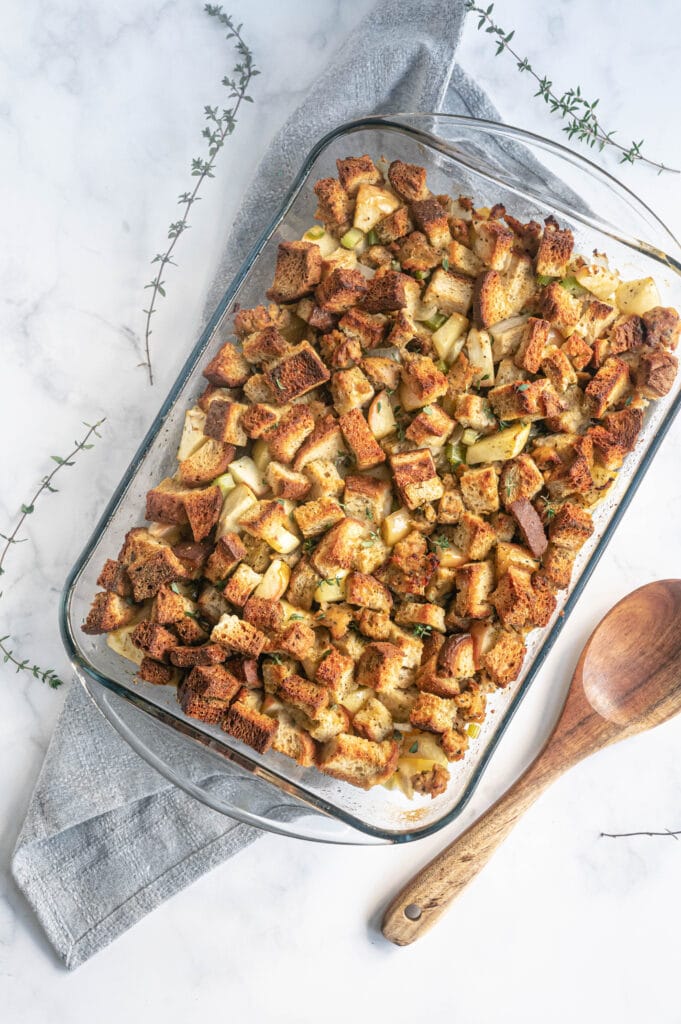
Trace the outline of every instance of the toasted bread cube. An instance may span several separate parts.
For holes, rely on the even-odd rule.
[[[437,665],[439,673],[449,678],[458,680],[472,677],[476,670],[474,655],[474,642],[472,636],[466,633],[447,637],[437,655]]]
[[[322,266],[322,257],[319,247],[312,242],[292,241],[279,244],[273,285],[267,292],[268,297],[277,302],[291,302],[300,298],[314,290],[321,280]]]
[[[376,536],[372,533],[368,538],[364,538],[360,543],[356,552],[354,565],[357,570],[366,574],[373,574],[386,563],[390,554],[389,548],[385,545],[381,539]]]
[[[97,580],[97,585],[103,590],[111,592],[121,597],[129,597],[132,593],[132,588],[127,573],[126,568],[119,561],[112,559],[107,559]]]
[[[421,625],[437,631],[441,633],[445,633],[444,609],[434,604],[414,601],[404,601],[397,610],[394,622],[399,625]]]
[[[587,303],[577,324],[575,330],[582,335],[588,343],[592,344],[603,335],[606,330],[613,322],[618,314],[613,306],[596,299],[592,299]]]
[[[301,447],[295,459],[293,467],[295,471],[300,472],[311,463],[323,459],[334,464],[336,459],[345,454],[347,450],[344,443],[341,429],[338,421],[331,413],[318,420],[312,433]]]
[[[346,338],[350,338],[359,343],[361,349],[371,349],[381,344],[386,331],[386,318],[381,314],[374,314],[358,308],[353,307],[342,316],[338,323],[339,330]],[[358,355],[355,361],[360,360]]]
[[[498,580],[496,589],[490,596],[490,600],[494,607],[500,620],[504,627],[522,629],[528,622],[533,594],[530,573],[516,565],[511,564],[504,575]]]
[[[587,510],[573,503],[565,502],[551,521],[549,527],[549,536],[552,543],[557,546],[567,548],[574,551],[578,551],[593,533],[594,527],[591,515]]]
[[[329,692],[325,687],[307,680],[293,673],[281,679],[277,688],[277,696],[306,714],[313,720],[317,718],[320,712],[329,705]]]
[[[213,666],[225,661],[227,653],[222,645],[215,643],[204,643],[199,646],[184,646],[176,645],[170,649],[170,659],[173,665],[182,668],[192,668],[198,666]]]
[[[339,569],[351,570],[354,566],[360,541],[364,538],[365,526],[356,520],[345,518],[335,526],[322,538],[314,552],[311,559],[313,567],[323,579],[333,577]]]
[[[249,706],[240,699],[231,705],[221,727],[229,734],[253,748],[260,753],[265,753],[272,745],[278,730],[278,721]]]
[[[365,184],[378,185],[382,180],[381,175],[370,156],[366,155],[359,157],[351,157],[344,159],[340,159],[336,161],[340,183],[349,196],[354,196],[360,185]]]
[[[473,217],[473,252],[483,264],[496,272],[504,269],[509,259],[514,241],[513,231],[498,221]]]
[[[348,475],[345,480],[343,503],[346,515],[359,521],[366,520],[377,525],[383,522],[391,507],[392,493],[389,482],[369,476]]]
[[[644,352],[640,356],[636,373],[636,383],[641,395],[645,398],[656,399],[668,394],[672,387],[678,370],[678,360],[676,356],[659,348]]]
[[[563,406],[559,397],[548,380],[540,378],[532,382],[522,381],[496,387],[490,390],[489,399],[497,418],[505,420],[535,420],[557,415],[562,411]]]
[[[133,597],[136,602],[141,602],[155,596],[163,584],[187,578],[187,570],[170,548],[161,546],[157,552],[149,557],[133,561],[127,568],[132,587]]]
[[[276,497],[297,501],[304,500],[310,492],[311,484],[307,477],[294,471],[288,467],[277,462],[271,462],[268,466],[266,472],[266,480]]]
[[[261,631],[240,619],[235,615],[226,614],[222,616],[211,632],[211,637],[213,641],[252,658],[257,658],[262,652],[268,639]]]
[[[502,275],[502,280],[505,297],[505,309],[507,317],[518,315],[526,308],[534,305],[537,289],[537,285],[531,257],[525,253],[513,252]]]
[[[313,765],[316,748],[313,738],[307,731],[296,723],[290,712],[277,702],[271,708],[265,706],[268,700],[273,700],[268,697],[263,705],[263,711],[278,723],[278,727],[272,743],[272,749],[293,759],[301,766],[306,767]]]
[[[622,465],[625,455],[634,449],[643,421],[643,410],[630,407],[615,412],[607,413],[604,417],[602,423],[589,430],[589,436],[592,442],[594,454],[596,461],[609,470],[616,470]]]
[[[536,256],[536,272],[540,275],[552,277],[564,277],[567,272],[574,245],[574,236],[570,229],[559,229],[557,222],[552,218],[547,218],[544,230]]]
[[[614,357],[607,360],[588,384],[585,391],[590,410],[594,418],[600,419],[609,407],[619,401],[629,386],[629,372],[627,364],[618,358]]]
[[[303,557],[292,570],[286,595],[286,599],[290,604],[307,611],[311,609],[315,592],[320,582],[320,575],[316,572],[307,559]]]
[[[374,394],[374,389],[360,368],[355,366],[349,369],[337,371],[333,376],[331,384],[331,390],[335,407],[340,415],[354,409],[360,408],[371,400]]]
[[[359,686],[368,686],[380,693],[398,686],[403,662],[403,655],[399,648],[393,644],[379,641],[368,644],[363,651],[357,664],[356,681]]]
[[[167,662],[170,650],[177,644],[177,639],[171,632],[159,623],[145,620],[136,625],[131,633],[131,642],[148,657],[154,660]]]
[[[182,711],[188,716],[198,719],[208,724],[216,724],[220,723],[228,710],[229,706],[227,701],[205,698],[195,693],[187,684],[186,678],[179,683],[177,694]]]
[[[325,743],[342,733],[346,733],[350,726],[350,717],[346,709],[338,704],[334,706],[322,709],[314,721],[309,718],[305,713],[299,710],[295,710],[291,713],[299,723],[307,729],[311,738],[319,743]]]
[[[353,572],[347,577],[346,586],[346,599],[349,604],[389,614],[392,608],[393,602],[389,591],[377,580],[373,576],[358,572]]]
[[[110,591],[106,591],[95,595],[92,606],[82,627],[82,631],[90,635],[94,635],[119,629],[133,622],[138,614],[137,610],[118,595]]]
[[[250,596],[243,607],[243,619],[263,631],[276,632],[282,627],[284,620],[284,612],[279,601]]]
[[[413,510],[428,502],[440,500],[444,493],[444,486],[437,473],[431,452],[427,449],[415,449],[417,450],[398,453],[390,456],[390,464],[395,484],[403,503],[408,509]]]
[[[361,303],[363,309],[370,313],[378,313],[389,312],[411,307],[420,297],[420,287],[417,281],[407,275],[391,270],[384,271],[381,267],[381,272],[377,272],[369,284],[369,288]]]
[[[457,483],[452,479],[448,484],[440,500],[438,507],[437,519],[438,523],[447,524],[455,524],[460,520],[466,510],[461,493]]]
[[[333,498],[320,498],[299,506],[293,510],[293,516],[302,534],[306,537],[314,536],[325,532],[345,517],[345,513],[337,501]]]
[[[310,498],[316,499],[326,496],[336,497],[342,493],[345,485],[343,479],[338,472],[335,463],[328,459],[321,459],[312,460],[305,467],[304,476],[309,482],[310,489],[309,494]]]
[[[274,327],[268,327],[263,330],[252,334],[245,338],[242,345],[242,350],[244,357],[249,363],[254,364],[273,361],[285,355],[290,349],[290,345],[286,338]]]
[[[644,344],[645,336],[645,326],[642,318],[636,315],[625,315],[619,317],[614,323],[609,335],[609,347],[611,355],[616,355],[639,348]]]
[[[184,497],[183,502],[193,537],[195,542],[200,542],[207,536],[219,519],[223,503],[222,494],[219,487],[214,486],[203,489],[197,489],[187,492]]]
[[[379,240],[383,246],[388,246],[392,243],[404,237],[413,231],[413,224],[407,207],[400,207],[378,222],[374,227],[375,232]]]
[[[256,307],[239,309],[235,316],[234,325],[235,332],[239,338],[244,338],[253,333],[264,329],[270,326],[281,328],[286,322],[288,315],[288,311],[281,308],[274,303],[270,303],[267,307],[261,305]]]
[[[187,523],[187,515],[183,499],[188,492],[187,487],[172,478],[165,478],[154,488],[147,492],[145,518],[154,522],[172,524],[183,525]]]
[[[531,456],[522,454],[504,464],[499,481],[499,491],[503,504],[507,509],[514,502],[522,498],[530,499],[536,496],[544,485],[544,477]]]
[[[400,397],[403,406],[406,410],[410,411],[430,405],[446,394],[449,388],[447,377],[436,366],[432,359],[426,356],[409,355],[405,353],[402,361]]]
[[[480,432],[487,433],[496,427],[496,422],[487,399],[481,396],[469,394],[461,394],[455,399],[453,418],[462,426]]]
[[[557,282],[551,282],[542,290],[539,303],[540,315],[551,323],[567,338],[572,334],[581,317],[582,311],[582,304],[580,300]]]
[[[387,739],[392,739],[393,729],[393,720],[390,713],[383,703],[374,697],[371,697],[353,717],[352,723],[354,732],[363,738],[376,742],[380,742]]]
[[[472,300],[473,304],[473,315],[476,322],[483,328],[491,327],[507,318],[510,312],[506,290],[501,275],[495,270],[488,270],[478,276],[474,283]]]
[[[291,524],[287,515],[279,500],[271,501],[266,500],[257,502],[244,512],[239,521],[248,534],[256,538],[263,540],[278,553],[283,554],[289,553],[299,546],[300,540],[289,529]]]
[[[539,372],[546,351],[551,324],[546,320],[530,317],[527,321],[519,347],[515,355],[515,360],[516,365],[534,374]]]
[[[346,442],[355,457],[356,464],[359,469],[367,469],[384,462],[387,457],[369,429],[366,420],[359,409],[355,408],[341,415],[339,424]]]
[[[429,198],[412,202],[411,214],[415,224],[426,236],[428,240],[435,248],[442,249],[446,248],[451,241],[451,237],[446,210],[435,198]]]
[[[326,229],[333,233],[342,234],[350,228],[352,217],[352,200],[345,191],[339,181],[334,178],[325,178],[316,182],[313,189],[318,199],[318,206],[314,216],[323,222]]]
[[[457,241],[450,241],[448,248],[448,259],[450,268],[474,278],[484,270],[484,265],[482,260],[471,249]]]
[[[456,570],[456,577],[457,595],[455,605],[456,614],[464,618],[482,619],[492,614],[492,608],[489,602],[489,598],[493,588],[495,578],[492,563],[488,561],[467,563]]]
[[[536,575],[542,580],[546,581],[552,589],[564,589],[569,585],[576,552],[571,549],[559,546],[552,542],[548,547],[542,560],[542,567]]]
[[[235,446],[209,439],[193,454],[179,464],[178,471],[178,476],[181,483],[189,487],[194,487],[210,483],[217,477],[224,473],[234,458],[235,452]]]
[[[328,689],[331,697],[335,702],[343,699],[354,685],[354,662],[352,658],[340,651],[333,644],[319,661],[315,671],[315,681]]]
[[[421,692],[418,697],[409,717],[410,722],[414,727],[422,729],[427,732],[444,733],[452,728],[457,717],[458,709],[453,699],[444,698],[427,692]]]
[[[364,789],[386,782],[393,774],[397,766],[399,755],[398,743],[391,739],[377,743],[359,736],[342,733],[334,738],[325,745],[317,760],[317,765],[321,771],[336,778]]]
[[[204,370],[203,375],[209,382],[217,387],[226,388],[237,388],[244,384],[250,373],[250,368],[248,362],[233,344],[226,342]]]
[[[204,434],[220,442],[238,446],[246,445],[248,438],[240,422],[240,416],[249,409],[246,405],[217,397],[210,403],[204,427]]]
[[[480,722],[484,721],[486,705],[486,694],[482,689],[479,684],[471,681],[466,689],[454,697],[454,701],[459,711],[459,715],[464,721],[471,722]]]
[[[427,405],[413,418],[404,435],[418,446],[439,447],[444,444],[454,428],[454,423],[438,405],[433,406]]]
[[[213,582],[224,580],[246,556],[246,549],[240,537],[233,533],[228,532],[219,539],[206,564],[204,575]]]
[[[561,348],[553,347],[548,350],[541,363],[541,369],[559,393],[563,393],[571,386],[577,384],[577,376],[567,355]]]
[[[252,439],[257,439],[262,437],[266,431],[277,423],[280,413],[276,408],[264,403],[257,403],[247,407],[245,412],[241,415],[240,423],[248,437]]]
[[[464,512],[457,524],[452,527],[452,538],[455,545],[463,551],[468,559],[474,561],[485,559],[496,542],[496,534],[490,525],[478,516],[470,512]]]
[[[572,333],[562,345],[561,350],[570,360],[575,370],[580,371],[584,369],[592,359],[593,351],[590,345],[578,334]]]
[[[288,354],[266,371],[263,376],[271,391],[276,397],[276,402],[281,405],[307,393],[330,379],[330,372],[324,365],[315,351],[307,341],[303,341]]]
[[[367,291],[367,283],[363,275],[355,269],[336,267],[322,282],[318,287],[315,294],[316,300],[321,309],[333,314],[343,313],[361,301]]]
[[[208,699],[229,702],[235,697],[241,688],[241,682],[221,664],[202,666],[198,665],[193,668],[186,681],[186,686],[197,695]]]
[[[474,283],[467,275],[457,272],[437,268],[432,274],[423,296],[424,303],[428,304],[432,303],[436,305],[439,311],[447,315],[457,313],[465,316],[473,303]]]
[[[241,563],[235,570],[223,591],[225,598],[231,603],[240,607],[244,606],[255,589],[261,581],[262,577],[247,564]]]
[[[300,448],[308,436],[313,432],[315,425],[315,420],[309,408],[304,405],[295,405],[286,412],[277,423],[264,437],[272,458],[278,462],[287,464],[292,462]]]
[[[539,561],[526,548],[519,544],[501,541],[497,545],[495,553],[495,563],[496,575],[499,580],[508,570],[511,566],[515,566],[531,573],[539,567]]]
[[[397,194],[406,202],[411,203],[426,200],[429,194],[426,182],[426,169],[420,166],[396,160],[391,163],[388,170],[388,176],[390,183]]]
[[[154,685],[176,685],[180,680],[180,674],[177,668],[157,661],[147,656],[142,659],[139,667],[138,674],[139,678]]]
[[[469,469],[460,476],[459,483],[463,500],[467,508],[472,512],[483,515],[497,511],[499,507],[498,478],[493,466],[487,466],[476,469]]]
[[[656,306],[643,313],[642,317],[645,327],[647,344],[651,346],[660,346],[672,350],[676,349],[681,333],[681,319],[675,309],[667,307]]]
[[[482,657],[484,669],[493,681],[500,687],[504,687],[515,680],[519,675],[525,655],[525,646],[521,638],[511,631],[501,630],[494,640],[493,647]]]

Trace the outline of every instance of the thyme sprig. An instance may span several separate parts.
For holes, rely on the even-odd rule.
[[[147,309],[142,310],[145,315],[145,360],[139,365],[147,368],[150,386],[154,383],[151,355],[151,320],[156,310],[158,298],[166,298],[164,274],[169,265],[176,266],[173,254],[179,238],[189,227],[188,219],[192,207],[200,198],[198,194],[206,179],[213,178],[216,160],[228,137],[233,134],[237,123],[237,115],[243,102],[254,102],[248,91],[253,78],[260,73],[253,61],[253,56],[241,34],[242,24],[236,25],[230,15],[224,13],[221,5],[205,4],[204,12],[228,29],[227,40],[235,40],[234,44],[238,57],[231,74],[222,78],[222,85],[229,90],[229,99],[233,101],[231,107],[205,106],[204,113],[207,123],[201,134],[207,143],[207,155],[194,158],[191,165],[191,175],[197,179],[192,191],[182,193],[178,198],[178,204],[181,208],[180,217],[168,226],[168,244],[164,252],[156,254],[150,262],[159,266],[156,275],[144,288],[151,289],[151,297]]]
[[[621,833],[609,833],[601,832],[601,837],[606,838],[623,838],[644,836],[647,837],[671,837],[678,841],[681,834],[681,830],[671,830],[667,828],[663,831],[641,831]]]
[[[74,442],[74,448],[64,457],[56,455],[49,456],[56,464],[50,473],[43,477],[41,483],[29,501],[21,505],[20,514],[12,531],[8,534],[0,533],[0,537],[6,542],[0,553],[0,576],[6,572],[5,563],[9,552],[12,546],[23,542],[28,538],[19,538],[19,533],[28,516],[33,514],[37,503],[43,494],[47,492],[56,493],[58,489],[53,486],[54,477],[66,467],[72,467],[78,454],[93,447],[94,443],[91,438],[101,436],[98,429],[105,422],[104,418],[94,424],[84,423],[88,429],[82,440]],[[44,668],[28,659],[19,659],[7,644],[11,639],[10,633],[0,637],[0,654],[4,663],[10,663],[14,665],[17,673],[24,671],[31,673],[34,677],[54,688],[59,687],[63,682],[53,668]]]
[[[589,102],[582,93],[581,87],[571,88],[559,95],[553,89],[553,81],[537,72],[526,57],[522,57],[510,44],[515,34],[515,29],[508,33],[493,21],[494,3],[489,4],[486,8],[477,6],[474,0],[465,0],[466,10],[479,16],[477,28],[496,37],[496,56],[506,51],[515,59],[518,70],[529,74],[539,84],[535,95],[542,98],[554,113],[558,115],[567,122],[563,128],[569,139],[576,138],[592,148],[597,146],[601,152],[607,145],[618,151],[620,162],[633,164],[639,161],[657,169],[658,173],[667,172],[678,174],[678,170],[644,156],[642,152],[643,139],[637,142],[633,141],[628,148],[614,139],[615,131],[606,131],[599,119],[596,109],[600,99]]]

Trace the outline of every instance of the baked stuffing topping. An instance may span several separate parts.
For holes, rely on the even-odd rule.
[[[237,312],[234,333],[203,370],[207,386],[185,418],[174,474],[147,493],[146,526],[129,531],[117,559],[106,562],[84,632],[105,633],[113,650],[138,665],[141,680],[175,687],[182,711],[265,753],[271,748],[356,786],[397,785],[407,794],[439,795],[447,788],[449,763],[461,759],[485,718],[487,695],[514,682],[522,668],[527,633],[550,624],[558,591],[568,587],[576,554],[594,531],[590,510],[606,493],[639,435],[648,403],[669,393],[675,377],[681,324],[677,311],[662,307],[654,280],[622,281],[603,256],[576,256],[572,232],[549,217],[544,224],[518,222],[501,207],[476,208],[471,198],[431,194],[424,168],[396,161],[384,170],[367,155],[338,160],[338,177],[316,182],[318,225],[279,247],[269,304]]]

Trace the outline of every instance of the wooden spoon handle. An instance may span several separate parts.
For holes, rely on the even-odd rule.
[[[402,946],[412,943],[429,929],[484,866],[524,812],[559,773],[552,758],[547,758],[548,747],[503,796],[474,824],[439,854],[409,882],[389,906],[383,918],[382,933],[389,941]]]

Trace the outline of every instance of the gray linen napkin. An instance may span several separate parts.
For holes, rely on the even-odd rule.
[[[72,686],[50,745],[12,859],[12,875],[38,917],[53,947],[69,969],[78,966],[170,896],[250,843],[259,833],[207,808],[174,787],[138,757],[104,719],[78,684]],[[269,221],[312,143],[340,122],[373,113],[405,110],[444,111],[494,119],[498,116],[482,91],[452,62],[464,22],[463,0],[380,0],[310,90],[308,96],[273,141],[237,217],[209,298],[210,313],[251,245],[255,233]],[[540,169],[518,148],[517,163],[546,180]]]

